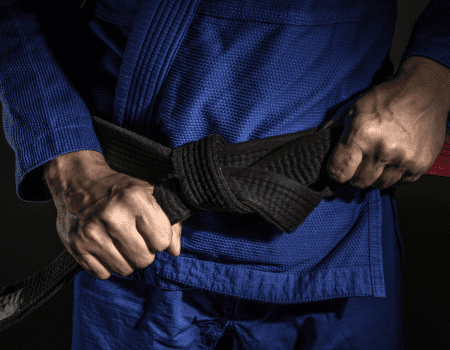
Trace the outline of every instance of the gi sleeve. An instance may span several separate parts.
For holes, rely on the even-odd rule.
[[[434,60],[450,69],[450,1],[446,0],[432,0],[419,17],[415,25],[408,45],[402,57],[402,61],[411,56],[423,56]]]
[[[81,150],[93,150],[102,153],[101,146],[96,136],[89,111],[81,96],[69,80],[63,69],[57,62],[43,32],[38,13],[49,1],[21,0],[0,0],[0,99],[2,107],[3,126],[7,141],[15,153],[15,169],[16,193],[21,200],[33,202],[50,200],[51,196],[43,180],[43,164],[63,154]]]

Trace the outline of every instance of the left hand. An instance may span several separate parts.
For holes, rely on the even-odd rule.
[[[374,87],[360,96],[343,121],[344,129],[339,142],[333,151],[327,163],[328,174],[333,179],[341,183],[349,182],[354,186],[361,188],[370,186],[381,189],[389,187],[396,183],[410,183],[415,181],[431,167],[442,149],[446,134],[446,121],[450,108],[450,69],[427,58],[416,56],[412,56],[404,61],[393,78]]]

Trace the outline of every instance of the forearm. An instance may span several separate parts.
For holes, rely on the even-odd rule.
[[[431,84],[441,92],[442,98],[450,101],[450,69],[430,58],[419,56],[411,56],[402,62],[401,63],[397,75],[403,75],[410,77],[416,75],[426,83],[427,88]]]
[[[44,179],[53,197],[57,195],[62,191],[70,190],[73,181],[78,181],[76,180],[81,174],[86,179],[90,178],[103,168],[108,166],[104,157],[102,154],[96,151],[88,150],[83,150],[64,154],[63,154],[51,160],[44,165]]]
[[[411,106],[415,104],[423,106],[422,100],[433,101],[435,106],[439,108],[441,113],[435,114],[443,117],[444,123],[450,110],[450,69],[439,63],[429,58],[418,56],[411,56],[402,62],[395,76],[391,81],[386,83],[387,88],[395,87],[396,94],[392,94],[391,100],[401,101]]]
[[[422,79],[425,83],[432,81],[436,82],[436,87],[434,91],[441,97],[444,103],[447,103],[449,94],[450,74],[450,2],[446,0],[432,0],[420,16],[414,26],[410,40],[406,49],[402,57],[402,66],[411,68],[415,71],[424,72]]]

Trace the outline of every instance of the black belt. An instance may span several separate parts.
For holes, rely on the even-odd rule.
[[[335,128],[317,127],[303,131],[227,145],[220,135],[212,135],[198,141],[173,149],[166,147],[140,135],[96,117],[91,117],[106,161],[113,170],[144,180],[155,186],[153,194],[172,224],[188,219],[197,209],[214,210],[224,210],[241,213],[255,213],[285,232],[289,233],[296,229],[324,198],[349,185],[335,182],[328,177],[326,167],[327,160],[342,134],[343,126]],[[0,332],[21,321],[55,294],[79,272],[83,269],[65,249],[49,266],[24,280],[0,289]],[[371,87],[393,75],[393,66],[387,55],[381,69],[374,76]],[[348,102],[336,113],[335,117],[346,113],[354,100]]]
[[[220,210],[242,213],[256,213],[288,234],[297,228],[321,201],[323,197],[331,195],[343,185],[329,179],[325,167],[327,157],[340,137],[342,130],[328,128],[318,131],[319,127],[303,131],[227,145],[220,135],[211,135],[201,140],[172,149],[94,116],[93,123],[107,163],[114,170],[148,182],[155,186],[153,195],[170,220],[171,225],[189,218],[197,209]],[[59,289],[83,269],[65,249],[48,267],[23,281],[0,289],[0,331],[20,321],[55,294]]]

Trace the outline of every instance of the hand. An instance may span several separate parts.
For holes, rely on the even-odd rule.
[[[180,222],[171,226],[169,220],[152,195],[154,187],[146,182],[112,170],[105,161],[101,153],[93,151],[80,151],[66,154],[54,159],[45,171],[45,176],[57,210],[57,231],[62,242],[68,251],[85,270],[93,276],[101,280],[109,278],[113,272],[121,276],[126,276],[132,273],[135,268],[145,268],[154,261],[155,253],[170,249],[172,256],[179,256],[181,249],[181,240],[182,223]]]
[[[341,183],[347,182],[359,188],[371,187],[383,189],[395,184],[410,183],[420,178],[433,164],[440,152],[444,143],[446,134],[446,120],[450,107],[450,69],[424,57],[412,56],[403,62],[394,78],[376,86],[360,96],[343,121],[344,129],[339,142],[333,151],[327,163],[328,174],[333,179]]]

